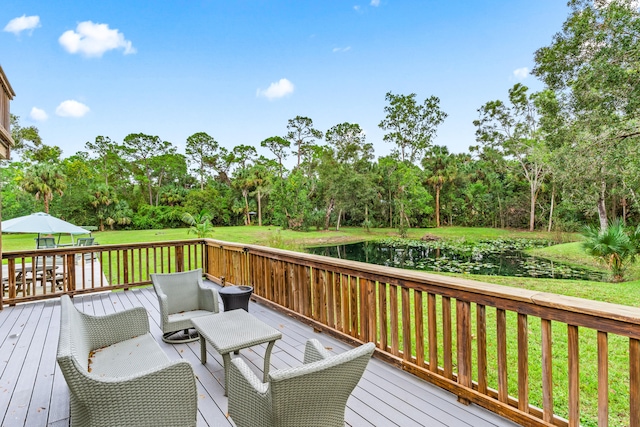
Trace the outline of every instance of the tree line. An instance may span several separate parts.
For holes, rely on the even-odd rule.
[[[150,229],[182,226],[184,214],[209,218],[214,225],[266,224],[301,230],[338,228],[347,226],[408,228],[452,225],[577,230],[587,223],[598,223],[603,230],[612,218],[638,223],[640,175],[638,150],[640,93],[640,15],[631,0],[571,0],[569,16],[550,44],[536,51],[533,73],[544,82],[544,89],[532,94],[525,85],[516,84],[502,97],[479,106],[475,138],[467,153],[454,153],[436,143],[437,129],[447,118],[436,95],[420,101],[415,94],[386,94],[386,105],[379,126],[385,132],[383,140],[394,148],[390,155],[377,158],[358,123],[340,123],[326,130],[317,129],[309,117],[296,116],[288,121],[282,135],[269,137],[255,144],[227,147],[205,132],[197,132],[187,138],[185,153],[179,153],[175,145],[156,136],[133,132],[119,142],[102,135],[86,143],[85,150],[63,159],[59,147],[45,145],[35,127],[22,127],[18,117],[12,116],[12,135],[16,143],[12,162],[5,162],[0,174],[3,218],[10,218],[43,209],[77,224],[113,228]],[[257,144],[270,152],[268,156],[258,155]],[[289,156],[295,161],[291,169],[284,166]]]

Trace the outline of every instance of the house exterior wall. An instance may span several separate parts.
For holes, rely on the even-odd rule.
[[[10,150],[14,143],[11,136],[10,125],[10,101],[16,96],[1,66],[0,67],[0,160],[5,159],[9,159],[10,155]],[[2,235],[1,224],[0,227],[0,260],[2,257]],[[0,310],[2,307],[2,294],[0,291]],[[0,222],[1,220],[1,208],[0,206]],[[0,276],[2,273],[0,269]]]
[[[0,159],[8,159],[10,155],[10,150],[14,143],[11,137],[10,124],[10,101],[16,96],[1,66],[0,67]]]

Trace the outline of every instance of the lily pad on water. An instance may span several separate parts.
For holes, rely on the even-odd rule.
[[[345,258],[351,260],[366,262],[381,265],[419,270],[474,274],[522,277],[558,278],[605,281],[605,275],[591,270],[575,268],[543,258],[531,256],[524,253],[526,249],[550,246],[551,242],[538,239],[503,239],[476,242],[458,241],[427,241],[391,238],[375,242],[367,242],[345,245],[309,248],[309,253]]]

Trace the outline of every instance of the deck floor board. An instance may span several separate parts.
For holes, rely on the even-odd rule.
[[[57,299],[12,306],[0,311],[0,417],[3,426],[43,426],[60,427],[69,425],[69,392],[55,359],[59,331],[60,305]],[[349,400],[346,412],[346,425],[353,427],[388,426],[466,426],[497,427],[516,425],[474,405],[466,406],[457,402],[455,396],[377,359],[372,359],[361,381]],[[200,363],[200,345],[198,341],[186,344],[173,345],[162,342],[158,302],[151,287],[121,292],[109,292],[76,296],[73,303],[88,314],[105,315],[133,307],[144,307],[148,313],[151,333],[171,359],[183,358],[192,364],[197,378],[198,396],[198,427],[212,426],[235,426],[227,416],[227,398],[223,395],[224,371],[221,357],[208,345],[207,364]],[[283,338],[277,341],[272,353],[271,364],[273,370],[301,365],[306,339],[316,338],[330,351],[339,353],[352,347],[347,344],[325,334],[315,332],[311,328],[280,313],[252,302],[249,309],[250,313],[283,333]],[[255,373],[261,378],[266,345],[241,350],[240,357],[244,358]]]

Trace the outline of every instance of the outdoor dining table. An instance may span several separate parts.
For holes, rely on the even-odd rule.
[[[35,265],[36,281],[41,279],[45,282],[50,282],[55,283],[57,275],[62,272],[62,267],[59,265],[46,264],[46,265]],[[34,267],[32,263],[15,263],[15,282],[17,286],[21,286],[23,283],[31,283],[34,279]],[[3,287],[9,284],[9,270],[7,265],[2,265],[2,279]],[[44,276],[40,279],[37,275],[44,272]]]

